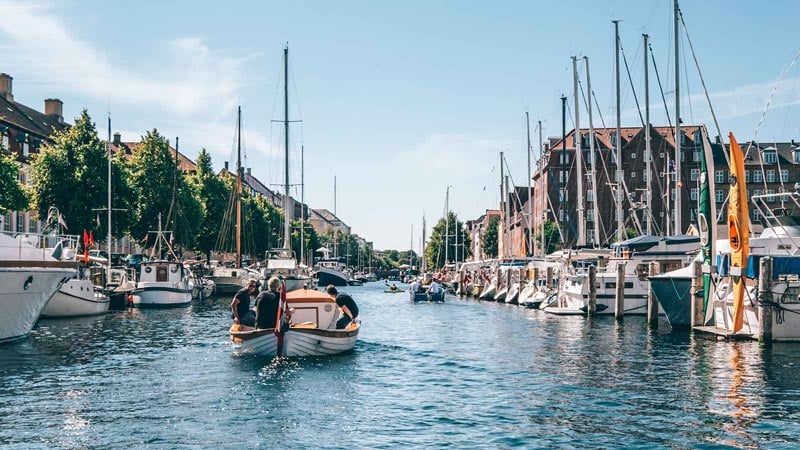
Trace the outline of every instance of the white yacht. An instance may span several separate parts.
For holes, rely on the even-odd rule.
[[[104,293],[102,287],[96,286],[88,268],[80,267],[73,277],[59,288],[41,312],[41,318],[58,318],[88,316],[105,314],[108,310],[110,305],[109,297]],[[61,254],[61,261],[68,261],[77,264],[75,250],[72,246],[77,242],[77,237],[65,237],[53,250],[53,254]]]
[[[17,236],[16,238],[0,233],[0,342],[23,337],[29,333],[44,307],[56,291],[76,273],[76,263],[62,262],[53,257],[43,248],[36,248],[39,238],[35,236]]]
[[[159,214],[159,226],[155,245],[150,260],[141,263],[141,272],[132,296],[132,305],[136,307],[176,307],[190,305],[192,298],[192,290],[189,284],[189,270],[185,269],[184,265],[175,254],[173,250],[161,229],[161,219]],[[171,259],[155,259],[161,254],[162,244],[165,246],[166,252]]]

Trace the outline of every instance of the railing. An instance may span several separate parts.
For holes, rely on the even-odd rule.
[[[800,192],[779,192],[781,193],[752,195],[751,199],[755,207],[765,224],[765,228],[776,228],[785,231],[781,233],[775,232],[775,238],[779,240],[781,246],[789,250],[790,254],[800,254]],[[798,233],[791,233],[788,227],[797,227]],[[779,203],[779,207],[774,207],[769,204]]]

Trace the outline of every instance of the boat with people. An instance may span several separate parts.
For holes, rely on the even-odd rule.
[[[286,321],[283,311],[292,310],[291,322],[273,329],[260,329],[234,324],[229,331],[235,352],[239,354],[254,354],[262,356],[280,356],[295,357],[335,355],[353,350],[356,343],[361,325],[359,320],[353,321],[345,329],[336,329],[336,324],[342,314],[336,303],[335,299],[326,293],[314,290],[300,289],[283,294],[283,304],[278,313],[282,320]]]
[[[0,312],[0,342],[21,338],[29,334],[44,307],[59,288],[73,277],[77,270],[76,262],[60,261],[49,253],[45,247],[38,245],[40,236],[28,235],[13,236],[0,232]]]
[[[141,274],[132,295],[132,306],[141,308],[148,307],[180,307],[190,305],[192,298],[192,291],[189,285],[189,273],[175,253],[169,241],[165,236],[165,232],[161,228],[161,217],[159,213],[156,239],[149,260],[141,263]],[[166,251],[166,258],[162,255]]]

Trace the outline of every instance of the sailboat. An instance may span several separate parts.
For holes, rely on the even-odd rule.
[[[41,313],[41,318],[58,318],[88,316],[105,314],[108,310],[110,305],[109,297],[104,294],[102,287],[95,286],[88,268],[81,267],[67,282],[62,285],[49,301]],[[59,255],[59,260],[74,262],[77,266],[77,237],[64,236],[53,250],[52,254]]]
[[[273,276],[277,276],[284,280],[287,293],[300,289],[313,288],[313,280],[298,264],[296,256],[291,247],[291,212],[293,209],[292,200],[290,196],[289,163],[289,122],[288,85],[288,45],[284,50],[284,119],[285,169],[283,206],[284,212],[284,220],[283,249],[274,249],[267,253],[267,261],[265,270],[262,274],[265,279]],[[302,210],[306,205],[301,205]],[[304,222],[301,226],[305,226]]]
[[[162,230],[161,217],[159,213],[158,222],[158,230],[150,233],[156,233],[156,239],[149,260],[141,263],[141,274],[132,296],[132,305],[136,307],[177,307],[189,305],[192,299],[192,291],[189,285],[189,272],[184,266],[175,253],[166,236],[166,232]],[[162,258],[162,243],[167,253],[167,258]]]
[[[228,205],[235,206],[235,259],[233,267],[226,267],[220,260],[210,266],[210,274],[203,276],[214,284],[214,294],[233,294],[244,287],[247,271],[241,267],[242,258],[241,249],[241,231],[242,227],[241,212],[242,173],[241,162],[241,105],[237,110],[237,151],[236,174],[236,185],[232,197],[233,203]],[[218,242],[218,247],[223,245],[228,229],[223,225]]]

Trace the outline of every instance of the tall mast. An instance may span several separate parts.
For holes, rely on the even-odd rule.
[[[578,86],[577,56],[572,56],[573,72],[574,96],[575,129],[574,133],[575,153],[577,173],[577,201],[578,229],[577,246],[582,247],[586,245],[586,223],[583,188],[583,172],[580,123],[579,93]]]
[[[411,238],[410,242],[409,263],[409,270],[413,270],[413,247],[414,243],[413,236],[413,228],[414,230],[413,223],[411,225]]]
[[[444,263],[446,267],[449,260],[449,256],[448,252],[449,246],[449,194],[450,186],[447,186],[446,192],[445,213],[446,224],[444,237],[445,241],[445,258]]]
[[[305,216],[306,206],[304,202],[304,143],[301,147],[301,216],[300,239],[300,263],[303,264],[305,260],[305,256],[304,233],[306,217]]]
[[[336,217],[337,213],[337,179],[335,174],[334,176],[334,214]]]
[[[544,230],[545,221],[547,216],[545,213],[546,196],[548,191],[547,186],[545,186],[544,173],[544,168],[543,137],[542,123],[540,119],[538,122],[540,159],[539,168],[540,174],[539,178],[541,185],[539,196],[540,198],[540,212],[541,216],[540,223],[541,256],[546,255],[546,244]]]
[[[597,244],[600,239],[598,202],[599,202],[597,190],[596,165],[595,139],[593,125],[593,111],[591,99],[592,94],[590,80],[589,58],[585,55],[584,59],[585,63],[588,102],[589,135],[591,174],[590,179],[592,196],[593,200],[592,204],[593,226],[593,246],[597,248]]]
[[[502,233],[502,238],[498,239],[498,241],[502,246],[502,255],[500,253],[498,248],[498,256],[504,256],[506,251],[505,240],[505,205],[504,176],[504,160],[503,153],[501,150],[500,155],[500,211],[501,215],[499,231]]]
[[[177,240],[177,225],[178,207],[177,194],[178,188],[179,164],[179,137],[176,136],[175,156],[175,160],[173,178],[173,199],[174,211],[172,227],[172,232],[171,236],[173,241]]]
[[[289,117],[288,94],[288,44],[284,49],[284,123],[285,145],[285,173],[284,196],[284,248],[291,250],[290,218],[289,181]]]
[[[680,97],[679,80],[680,76],[679,61],[679,45],[680,41],[679,30],[680,10],[679,12],[678,0],[674,0],[674,7],[675,69],[675,173],[676,182],[675,187],[676,192],[674,205],[675,211],[674,232],[679,235],[682,231],[681,212],[681,192],[682,188],[681,175],[681,138]]]
[[[421,255],[423,255],[422,260],[421,266],[423,271],[426,270],[426,259],[424,256],[425,252],[426,232],[426,222],[425,215],[423,212],[422,225],[422,238],[421,251]]]
[[[236,262],[235,264],[236,268],[241,268],[241,196],[242,186],[241,153],[241,106],[239,106],[237,112],[237,164],[236,168],[237,172],[237,178],[236,195],[237,199],[236,208]]]
[[[534,254],[533,245],[533,231],[532,227],[533,221],[533,206],[532,187],[531,164],[531,154],[530,131],[529,114],[527,110],[525,113],[526,117],[527,148],[527,163],[528,185],[528,218],[527,222],[528,228],[528,235],[526,255],[531,256]]]
[[[565,205],[567,198],[566,182],[561,180],[568,180],[567,174],[566,155],[566,96],[562,95],[561,99],[562,103],[562,143],[561,154],[559,164],[560,169],[559,178],[559,192],[560,196],[559,201],[560,216],[558,221],[562,230],[564,230],[562,237],[562,248],[566,243],[566,212]]]
[[[107,252],[109,256],[107,263],[107,268],[109,271],[107,276],[110,276],[111,262],[111,258],[110,256],[112,252],[111,248],[112,230],[111,220],[112,208],[112,183],[111,179],[112,175],[112,164],[110,147],[111,135],[111,123],[110,112],[108,118],[108,136],[106,144],[107,160],[107,184],[107,222],[108,226],[107,243],[108,247]]]
[[[649,34],[643,34],[644,62],[644,86],[645,108],[645,137],[646,185],[645,189],[646,203],[646,218],[647,222],[646,233],[652,236],[652,205],[651,200],[652,196],[651,185],[652,181],[651,162],[652,156],[650,130],[649,92],[649,75],[648,52],[648,44]]]
[[[624,223],[622,214],[623,192],[623,182],[621,140],[621,115],[620,70],[619,64],[620,56],[619,33],[619,20],[614,20],[615,34],[615,66],[616,88],[616,153],[616,199],[617,231],[617,241],[620,242],[624,240]]]
[[[505,219],[505,225],[508,232],[504,232],[504,256],[510,256],[511,254],[510,230],[511,222],[510,201],[512,197],[510,192],[509,175],[505,175]]]

